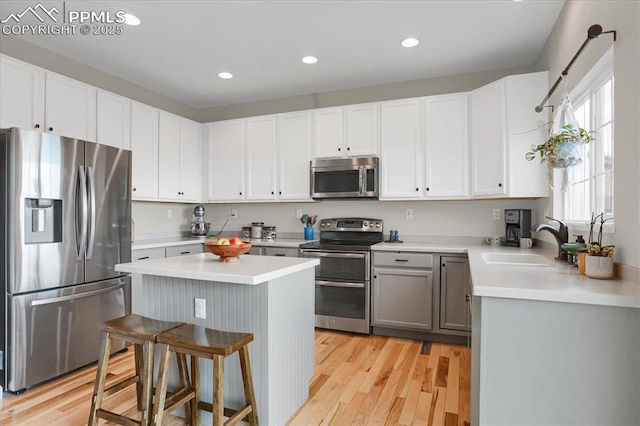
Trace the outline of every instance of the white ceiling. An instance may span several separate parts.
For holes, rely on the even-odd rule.
[[[510,0],[387,1],[148,1],[65,1],[65,10],[127,10],[143,20],[138,27],[124,26],[123,35],[23,36],[25,40],[194,107],[202,108],[440,76],[532,65],[538,57],[565,1],[557,0],[529,0],[514,2]],[[410,35],[422,41],[416,48],[401,48],[399,42]],[[16,8],[15,3],[5,1],[0,11],[3,19]],[[319,63],[305,66],[300,60],[305,55],[318,56]],[[230,81],[217,78],[219,71],[231,71],[235,76]],[[20,5],[37,3],[32,1]]]

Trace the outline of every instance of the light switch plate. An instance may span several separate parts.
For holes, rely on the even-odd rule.
[[[500,220],[500,213],[501,213],[500,209],[493,209],[493,216],[492,216],[494,220]]]
[[[405,210],[405,219],[413,219],[413,209],[409,209],[409,208]]]

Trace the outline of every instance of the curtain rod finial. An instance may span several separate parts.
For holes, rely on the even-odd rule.
[[[599,24],[595,24],[591,26],[590,26],[587,32],[587,36],[590,40],[591,39],[598,37],[602,32],[602,26],[598,25]]]

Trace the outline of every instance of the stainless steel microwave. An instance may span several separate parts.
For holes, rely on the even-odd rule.
[[[378,157],[352,157],[354,158],[330,159],[320,159],[312,160],[310,168],[311,186],[310,196],[314,199],[359,198],[377,199],[379,195],[379,161]]]

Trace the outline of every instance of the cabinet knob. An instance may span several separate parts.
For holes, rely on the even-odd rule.
[[[242,195],[242,192],[239,192],[239,195]]]
[[[282,195],[282,191],[279,191],[279,195]]]
[[[502,187],[502,183],[498,183],[498,187]]]
[[[338,148],[339,153],[341,150],[341,148]]]
[[[133,191],[135,192],[136,190],[135,186],[132,190]]]
[[[274,191],[271,191],[271,195],[274,195]]]
[[[34,128],[40,128],[40,124],[36,123],[34,126]]]
[[[419,191],[419,188],[417,186],[415,190],[418,191]]]
[[[48,130],[49,131],[53,131],[53,127],[49,127]]]
[[[430,188],[428,187],[427,186],[426,191],[430,191]]]
[[[350,151],[350,147],[347,147],[347,151]]]

